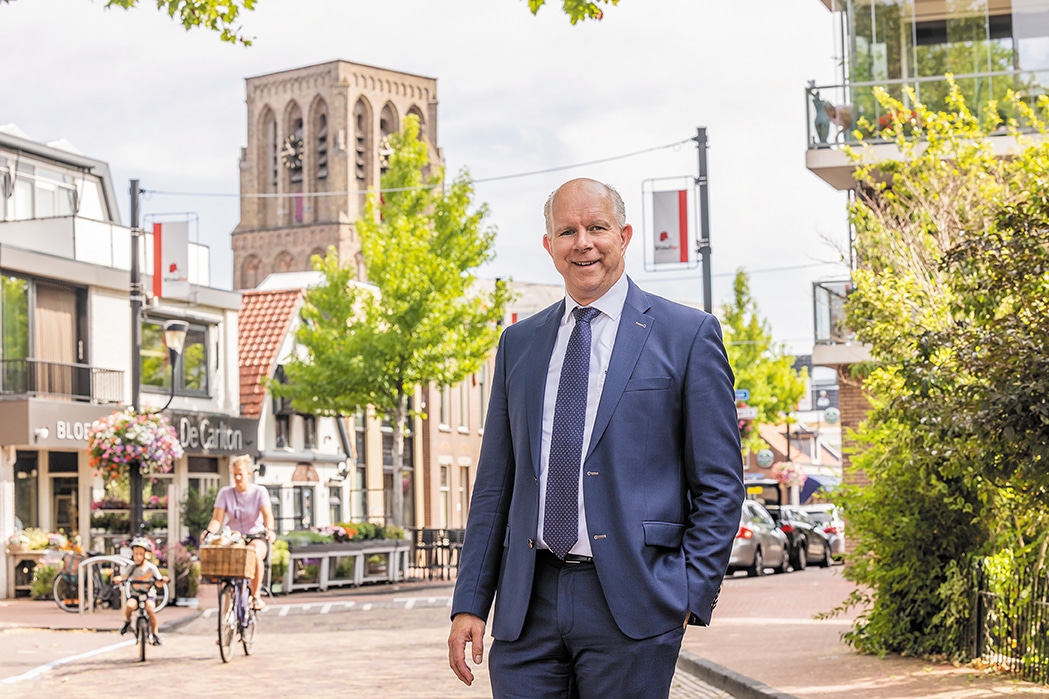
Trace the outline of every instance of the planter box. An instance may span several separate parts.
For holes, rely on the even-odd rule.
[[[290,562],[281,585],[285,593],[301,589],[316,589],[325,590],[331,586],[349,585],[359,586],[365,582],[397,582],[403,579],[407,571],[410,542],[406,540],[394,540],[385,539],[349,542],[314,544],[289,544]],[[374,561],[369,565],[368,559],[375,556],[383,558],[381,565]]]

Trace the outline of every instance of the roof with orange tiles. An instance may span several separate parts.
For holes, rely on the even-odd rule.
[[[263,377],[272,375],[280,348],[289,331],[305,293],[303,289],[260,290],[243,291],[241,308],[238,313],[238,332],[241,414],[246,417],[259,417],[267,392],[261,383]]]

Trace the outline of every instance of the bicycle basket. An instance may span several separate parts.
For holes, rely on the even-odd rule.
[[[251,577],[255,570],[255,551],[253,547],[243,546],[202,546],[199,551],[201,575],[205,577]]]

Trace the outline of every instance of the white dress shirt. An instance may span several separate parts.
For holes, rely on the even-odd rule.
[[[592,330],[587,404],[578,482],[579,524],[579,536],[569,553],[592,556],[586,524],[582,482],[582,464],[588,451],[596,414],[628,290],[627,278],[625,273],[605,294],[590,305],[601,312],[590,323]],[[561,321],[547,373],[543,409],[539,488],[538,542],[541,548],[548,548],[543,538],[547,480],[553,420],[560,375],[570,336],[576,322],[573,310],[580,306],[566,293],[564,314]]]

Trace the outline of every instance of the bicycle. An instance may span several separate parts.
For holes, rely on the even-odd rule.
[[[226,664],[231,660],[234,635],[237,634],[245,654],[250,656],[254,647],[254,641],[258,620],[258,614],[254,607],[254,600],[250,594],[248,578],[235,576],[219,576],[218,601],[218,642],[221,660]]]
[[[156,587],[153,580],[145,581],[129,580],[128,584],[130,593],[137,601],[136,615],[133,626],[136,640],[139,650],[139,657],[141,662],[146,661],[146,646],[152,642],[152,628],[146,607],[149,597],[150,590]],[[159,588],[164,600],[159,599],[159,595],[155,602],[154,613],[165,607],[168,600],[168,591],[166,583]]]
[[[98,557],[100,554],[90,552],[86,554],[70,552],[63,556],[63,567],[54,580],[52,588],[53,599],[61,610],[71,613],[80,612],[79,566],[86,559]],[[89,578],[94,608],[104,608],[119,609],[121,605],[121,588],[111,582],[107,582],[99,565],[90,566]]]

